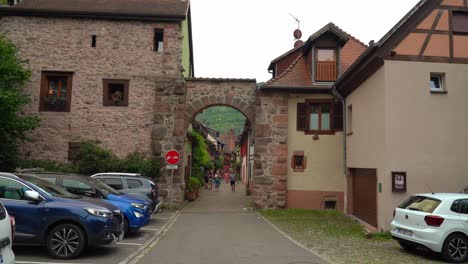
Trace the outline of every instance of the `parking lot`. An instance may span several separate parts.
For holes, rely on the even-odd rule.
[[[150,223],[136,232],[130,234],[120,241],[113,245],[86,249],[81,256],[73,260],[60,260],[54,259],[49,256],[45,247],[31,246],[14,246],[13,250],[16,256],[16,263],[29,264],[56,263],[65,263],[69,264],[73,263],[88,264],[94,263],[105,264],[113,264],[118,263],[123,264],[130,263],[141,255],[144,250],[163,233],[166,228],[177,212],[161,212],[163,213],[153,214]]]

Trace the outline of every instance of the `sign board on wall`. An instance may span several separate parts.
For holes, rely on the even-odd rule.
[[[395,192],[406,192],[407,190],[407,177],[406,172],[392,172],[392,191]]]

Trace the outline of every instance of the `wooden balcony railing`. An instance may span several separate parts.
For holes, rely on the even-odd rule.
[[[316,76],[315,78],[317,82],[331,82],[336,81],[337,77],[337,63],[332,61],[333,62],[317,62],[316,65]]]

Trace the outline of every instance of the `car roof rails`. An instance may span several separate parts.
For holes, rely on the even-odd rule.
[[[42,168],[27,168],[21,169],[23,168],[19,168],[15,170],[15,172],[20,173],[37,173],[44,172],[44,169]]]

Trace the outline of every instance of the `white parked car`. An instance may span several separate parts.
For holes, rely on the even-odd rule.
[[[13,234],[12,229],[12,222],[4,206],[0,202],[0,263],[9,264],[15,264],[15,256],[12,250]]]
[[[440,193],[436,194],[420,194],[412,196],[395,209],[394,214],[394,218],[391,224],[391,232],[394,239],[396,239],[403,248],[409,250],[419,247],[424,247],[436,252],[441,253],[444,259],[449,262],[460,263],[468,260],[468,194],[452,193]]]

